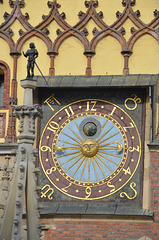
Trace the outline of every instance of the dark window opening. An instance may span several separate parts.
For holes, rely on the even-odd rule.
[[[1,68],[0,71],[0,106],[3,106],[3,98],[4,84],[4,72]]]

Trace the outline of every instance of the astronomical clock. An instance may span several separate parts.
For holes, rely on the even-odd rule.
[[[121,203],[125,202],[134,203],[140,205],[142,182],[143,147],[144,135],[145,90],[136,88],[132,89],[123,88],[115,89],[92,88],[91,90],[86,88],[76,89],[65,88],[65,89],[54,88],[46,91],[43,89],[39,94],[43,110],[43,118],[40,123],[39,142],[39,156],[41,172],[39,178],[39,184],[41,188],[40,200],[44,202],[90,202],[109,203],[116,202]]]

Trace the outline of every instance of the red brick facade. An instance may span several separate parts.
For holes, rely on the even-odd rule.
[[[157,240],[159,239],[159,179],[159,152],[152,152],[151,155],[151,208],[150,210],[154,212],[154,217],[134,217],[120,216],[116,217],[108,216],[84,216],[60,216],[53,218],[47,218],[41,221],[41,223],[46,225],[46,231],[44,231],[44,239],[51,240],[96,240],[117,240],[117,239],[121,240],[123,239],[128,240],[132,239],[137,240],[143,237],[146,237],[142,240],[146,239]]]

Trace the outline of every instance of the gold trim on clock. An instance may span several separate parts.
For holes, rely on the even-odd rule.
[[[105,100],[97,99],[84,99],[69,104],[61,109],[53,115],[46,125],[42,133],[40,141],[39,152],[40,160],[43,171],[50,182],[60,191],[67,195],[78,199],[93,200],[103,198],[115,193],[124,186],[132,177],[136,171],[141,157],[141,142],[139,133],[134,121],[125,111],[118,106]],[[84,124],[80,125],[83,120]],[[82,129],[84,125],[86,129]],[[83,131],[82,135],[79,131]]]

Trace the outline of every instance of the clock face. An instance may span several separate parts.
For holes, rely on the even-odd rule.
[[[40,140],[39,153],[41,164],[44,172],[50,182],[59,190],[63,193],[74,198],[86,200],[91,200],[103,198],[115,193],[125,185],[133,176],[139,164],[141,152],[141,145],[140,138],[137,127],[131,117],[122,109],[118,106],[108,101],[97,99],[87,99],[74,102],[62,108],[52,116],[45,126]]]

